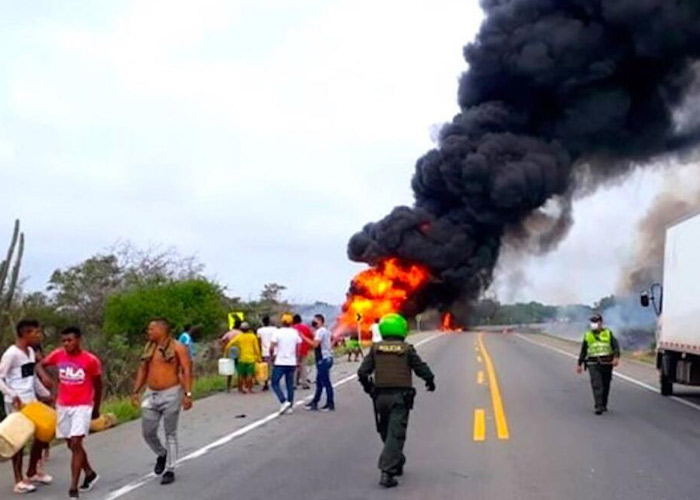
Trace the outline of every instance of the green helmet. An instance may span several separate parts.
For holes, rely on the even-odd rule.
[[[399,314],[391,313],[382,318],[379,324],[379,330],[382,338],[393,337],[406,338],[409,329],[407,320]]]

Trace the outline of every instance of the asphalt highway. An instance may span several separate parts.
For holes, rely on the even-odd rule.
[[[653,390],[654,368],[628,362],[623,363],[613,383],[609,413],[596,417],[587,374],[576,376],[572,354],[577,349],[539,336],[471,332],[449,334],[429,333],[417,337],[419,352],[436,373],[437,392],[428,394],[419,382],[416,408],[411,415],[406,453],[408,462],[399,487],[388,491],[379,487],[376,464],[381,445],[374,429],[371,403],[352,376],[357,364],[339,364],[336,375],[336,413],[310,413],[297,406],[293,415],[274,417],[275,402],[270,394],[261,394],[244,419],[221,418],[219,395],[195,413],[183,416],[183,448],[175,485],[163,486],[147,475],[154,459],[140,438],[137,423],[115,429],[111,437],[87,440],[93,463],[103,477],[98,488],[82,497],[131,500],[184,499],[289,500],[430,499],[434,498],[551,500],[576,499],[694,500],[700,498],[700,479],[695,475],[700,461],[700,408],[696,391],[685,391],[687,398],[666,399]],[[42,489],[31,498],[66,498],[62,479]],[[59,477],[66,474],[65,452],[57,452],[50,462],[50,472]],[[9,464],[4,464],[0,487],[9,492]]]

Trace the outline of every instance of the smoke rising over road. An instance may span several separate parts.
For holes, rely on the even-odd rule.
[[[573,223],[571,208],[573,197],[612,180],[622,179],[634,169],[664,157],[691,152],[700,139],[699,121],[682,111],[697,100],[700,47],[700,2],[693,0],[484,0],[482,4],[487,16],[474,42],[464,47],[464,57],[470,68],[460,78],[458,100],[461,112],[441,130],[438,146],[417,160],[412,185],[416,201],[412,207],[398,207],[380,221],[368,224],[350,239],[347,253],[352,260],[375,265],[392,257],[426,266],[433,279],[420,295],[417,309],[429,307],[448,308],[455,300],[475,300],[490,284],[503,242],[531,251],[544,253],[555,249]]]

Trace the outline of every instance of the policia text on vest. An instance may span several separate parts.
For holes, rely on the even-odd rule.
[[[585,333],[578,361],[577,371],[580,373],[585,365],[589,371],[595,406],[595,415],[600,415],[607,411],[613,367],[617,366],[620,355],[619,344],[610,330],[602,327],[602,317],[594,316],[591,320],[591,329]]]
[[[384,444],[378,465],[382,473],[380,484],[386,487],[392,487],[398,484],[394,476],[402,476],[404,464],[406,460],[403,451],[406,438],[409,415],[416,392],[413,387],[412,378],[413,372],[425,381],[427,390],[431,392],[435,390],[434,376],[427,364],[422,361],[413,346],[400,339],[388,339],[373,345],[369,353],[364,359],[358,371],[358,377],[364,389],[373,399],[377,430]]]

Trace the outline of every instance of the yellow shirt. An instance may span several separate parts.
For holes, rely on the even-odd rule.
[[[245,332],[247,333],[242,333],[234,338],[229,344],[229,346],[237,346],[239,349],[239,354],[238,361],[242,363],[254,363],[261,360],[261,353],[257,335],[252,332]]]

